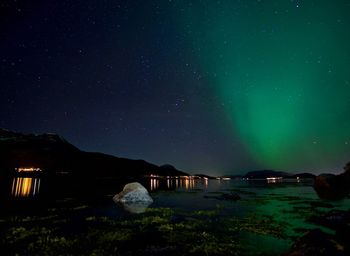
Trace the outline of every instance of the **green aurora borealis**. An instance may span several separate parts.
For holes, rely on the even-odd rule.
[[[169,164],[190,173],[206,173],[211,175],[242,174],[252,170],[271,169],[295,172],[340,172],[350,157],[350,0],[145,0],[30,1],[20,0],[1,5],[0,78],[0,127],[24,133],[57,133],[82,150],[109,154],[132,159],[142,159],[158,165]]]
[[[182,25],[188,27],[188,38],[203,70],[208,74],[209,84],[218,95],[224,106],[233,132],[237,134],[246,150],[259,165],[266,168],[291,169],[303,168],[316,171],[322,165],[325,169],[343,166],[350,158],[350,33],[349,1],[343,1],[211,1],[197,1],[177,14]]]

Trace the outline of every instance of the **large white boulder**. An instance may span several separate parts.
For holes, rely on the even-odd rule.
[[[150,196],[146,188],[139,183],[137,182],[132,182],[134,183],[129,183],[124,186],[123,191],[122,191],[113,197],[114,202],[123,203],[124,208],[130,212],[137,213],[144,212],[147,207],[153,202],[153,200]]]
[[[150,196],[146,188],[139,183],[137,182],[132,182],[134,183],[129,183],[124,186],[123,191],[113,197],[113,200],[117,202],[127,203],[144,202],[153,202],[153,200]]]

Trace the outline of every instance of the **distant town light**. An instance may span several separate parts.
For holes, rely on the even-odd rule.
[[[281,182],[283,178],[281,177],[270,177],[266,178],[266,179],[268,183],[272,183]]]
[[[14,169],[18,172],[41,172],[43,171],[39,168],[35,167],[18,167],[20,168],[16,168]]]

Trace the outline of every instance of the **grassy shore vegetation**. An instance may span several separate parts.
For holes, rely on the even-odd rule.
[[[212,210],[203,210],[187,212],[165,208],[150,208],[145,213],[114,218],[103,216],[95,216],[79,214],[86,207],[82,206],[71,209],[66,209],[64,214],[57,210],[49,211],[50,214],[43,216],[20,216],[9,217],[1,220],[0,246],[4,254],[19,255],[235,255],[248,254],[241,234],[249,234],[267,236],[276,238],[287,239],[285,232],[286,223],[274,220],[271,216],[253,214],[240,218],[222,215],[222,207],[219,206]]]

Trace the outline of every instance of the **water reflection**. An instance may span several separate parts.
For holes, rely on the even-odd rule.
[[[131,203],[124,203],[122,204],[124,209],[129,212],[138,214],[140,213],[144,213],[151,204],[151,202],[135,202]]]
[[[209,185],[208,178],[204,178],[203,181],[205,188],[208,188],[208,183]]]
[[[17,177],[13,178],[11,195],[15,197],[33,197],[38,195],[39,194],[40,186],[40,178],[24,177]]]
[[[195,180],[192,178],[187,178],[183,179],[180,179],[180,187],[187,189],[185,190],[194,189],[195,185]]]
[[[203,188],[207,188],[209,183],[207,178],[201,179],[203,178],[197,178],[190,176],[178,177],[169,176],[165,177],[154,177],[150,178],[148,183],[150,191],[155,191],[160,189],[171,190],[177,189],[180,188],[188,190],[194,189],[198,187],[198,186],[202,186]]]
[[[155,178],[151,178],[150,181],[150,190],[153,191],[157,190],[159,187],[159,180]]]

